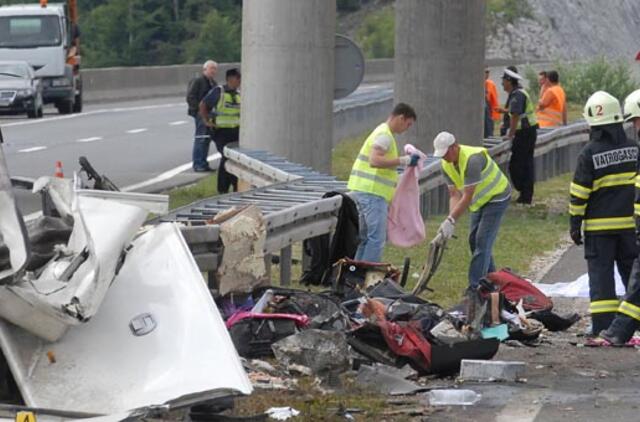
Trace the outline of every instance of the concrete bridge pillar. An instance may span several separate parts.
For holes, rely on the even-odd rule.
[[[439,131],[446,130],[454,134],[460,143],[481,146],[483,130],[484,94],[483,75],[485,41],[484,34],[485,0],[397,0],[395,4],[396,12],[395,65],[395,102],[404,102],[414,106],[418,115],[417,122],[404,137],[405,141],[412,143],[425,151],[432,151],[432,140]]]
[[[243,4],[242,45],[242,99],[240,141],[242,147],[267,150],[296,162],[312,166],[316,170],[326,172],[330,171],[333,124],[334,58],[334,41],[336,22],[336,0],[245,0]]]

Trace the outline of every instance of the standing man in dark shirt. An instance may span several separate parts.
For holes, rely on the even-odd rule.
[[[199,113],[199,105],[201,101],[210,90],[218,85],[214,79],[219,65],[214,60],[209,60],[204,63],[203,68],[202,75],[192,80],[189,85],[187,96],[188,110],[188,114],[194,118],[195,124],[195,132],[193,150],[192,154],[193,170],[199,172],[212,171],[208,164],[207,159],[211,140],[209,132]]]
[[[211,132],[218,151],[222,156],[218,170],[217,189],[219,193],[228,193],[230,188],[233,187],[233,191],[237,191],[237,177],[227,171],[225,167],[226,159],[223,153],[224,147],[230,144],[237,144],[239,140],[240,112],[241,100],[239,89],[241,82],[241,75],[238,69],[233,68],[226,71],[226,85],[218,86],[209,91],[200,104],[200,115],[204,122]]]
[[[535,106],[531,100],[529,94],[519,85],[522,78],[517,72],[516,66],[510,66],[504,70],[502,78],[503,89],[508,93],[506,110],[502,110],[505,114],[501,133],[505,139],[512,141],[512,153],[509,165],[509,171],[513,186],[521,193],[516,203],[525,204],[531,204],[534,190],[535,175],[534,166],[534,152],[538,126],[535,111]]]

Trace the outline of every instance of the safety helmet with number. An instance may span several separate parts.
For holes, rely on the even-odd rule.
[[[627,96],[624,103],[624,116],[625,122],[634,118],[640,118],[640,88]]]
[[[622,110],[619,101],[612,95],[604,91],[597,91],[589,97],[585,105],[583,116],[589,125],[590,126],[597,126],[623,122]]]

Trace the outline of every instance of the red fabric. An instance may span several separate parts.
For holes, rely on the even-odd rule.
[[[405,154],[410,155],[415,153],[421,157],[417,166],[413,167],[407,167],[401,176],[391,203],[389,208],[387,220],[387,240],[393,245],[406,248],[415,246],[421,243],[426,237],[424,221],[420,211],[420,191],[418,182],[420,174],[426,155],[409,144],[407,144],[404,149]]]
[[[549,310],[553,308],[553,303],[551,299],[534,286],[530,282],[506,269],[502,269],[495,272],[490,273],[485,277],[494,284],[505,297],[508,300],[514,303],[518,303],[522,298],[523,302],[523,308],[528,311]]]
[[[240,311],[230,316],[227,320],[225,324],[228,329],[240,321],[248,318],[263,319],[289,319],[295,321],[297,326],[301,328],[306,327],[309,323],[310,320],[308,316],[304,315],[292,314],[268,313],[255,313],[244,311]]]
[[[380,328],[386,343],[389,348],[394,354],[408,358],[423,370],[428,371],[431,366],[431,346],[418,329],[411,325],[402,325],[386,321],[377,321],[376,323]]]

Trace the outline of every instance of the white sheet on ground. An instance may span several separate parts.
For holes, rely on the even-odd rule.
[[[535,287],[536,287],[549,297],[580,297],[589,298],[589,279],[588,274],[584,274],[571,282],[565,282],[549,284],[550,283],[533,283]],[[615,273],[616,294],[622,297],[625,293],[625,289],[616,266]]]

